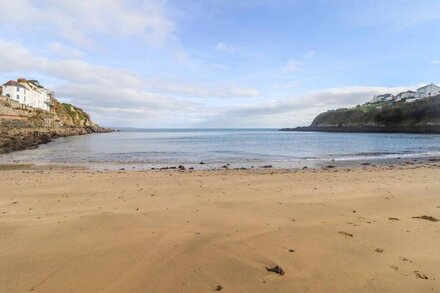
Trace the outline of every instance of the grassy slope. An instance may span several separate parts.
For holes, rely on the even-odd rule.
[[[60,103],[56,100],[52,100],[53,110],[59,118],[63,125],[68,126],[81,127],[94,125],[90,118],[88,114],[81,109],[74,106],[70,104],[64,103]]]
[[[433,124],[440,125],[440,96],[430,98],[410,103],[401,102],[393,104],[367,104],[348,109],[341,109],[329,111],[322,113],[315,118],[311,126],[317,127],[324,126],[409,126],[421,126]]]

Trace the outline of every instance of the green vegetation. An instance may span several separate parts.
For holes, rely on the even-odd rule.
[[[317,127],[334,126],[386,126],[414,126],[436,124],[440,124],[440,96],[420,100],[410,103],[401,102],[395,103],[382,103],[358,105],[354,108],[333,110],[322,113],[315,118],[311,126]]]
[[[73,106],[71,104],[63,103],[62,102],[62,106],[63,106],[65,110],[72,119],[75,119],[76,117],[76,113],[73,109]]]
[[[64,110],[71,119],[74,124],[85,125],[91,123],[89,115],[83,111],[83,110],[72,105],[67,103],[63,103],[61,104]],[[64,115],[59,115],[62,116]]]

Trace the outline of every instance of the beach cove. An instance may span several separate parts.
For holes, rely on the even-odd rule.
[[[440,249],[440,221],[440,166],[436,163],[415,165],[296,170],[138,171],[101,171],[65,166],[2,165],[0,188],[0,292],[207,292],[212,291],[237,292],[299,292],[303,291],[352,292],[386,291],[391,292],[440,292]],[[278,266],[284,271],[282,275],[268,270]]]

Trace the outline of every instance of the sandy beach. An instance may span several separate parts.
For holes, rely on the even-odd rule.
[[[115,171],[101,172],[76,168],[33,169],[26,165],[0,170],[0,292],[208,292],[212,291],[235,292],[440,292],[440,222],[435,222],[440,216],[440,165],[431,165],[318,170],[188,171],[163,171],[159,172]],[[266,270],[278,266],[284,271],[283,276]]]

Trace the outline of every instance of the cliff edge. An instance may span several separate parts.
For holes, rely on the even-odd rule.
[[[431,133],[440,134],[440,96],[435,96],[408,103],[404,101],[393,103],[369,103],[352,108],[347,108],[328,111],[320,114],[315,118],[310,126],[306,127],[289,128],[281,129],[284,131],[314,131],[337,132],[365,132],[406,133]]]
[[[90,118],[88,114],[81,109],[69,104],[61,103],[51,97],[51,111],[46,111],[31,107],[21,104],[7,97],[0,96],[0,154],[9,152],[37,147],[40,144],[50,142],[53,138],[94,133],[110,132],[112,130],[101,127],[93,122]]]

